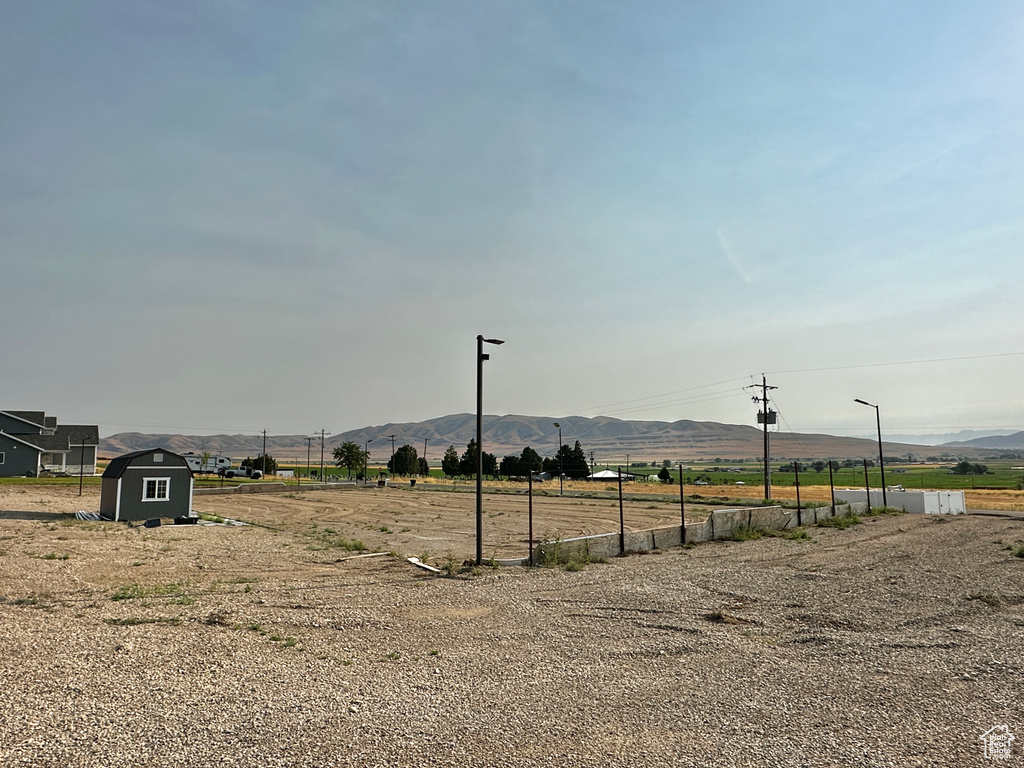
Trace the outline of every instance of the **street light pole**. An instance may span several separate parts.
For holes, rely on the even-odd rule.
[[[884,462],[882,440],[880,426],[880,412],[879,407],[861,399],[855,399],[855,402],[861,404],[872,407],[876,410],[876,421],[878,441],[879,459],[879,463],[881,474],[881,486],[882,490],[883,506],[887,506],[886,487],[884,472]],[[870,499],[868,499],[868,507],[870,510]]]
[[[370,439],[365,441],[364,452],[364,488],[368,483],[368,446],[372,439]]]
[[[476,420],[477,444],[476,501],[476,564],[480,565],[482,561],[482,483],[483,461],[482,426],[483,394],[483,362],[489,359],[489,355],[483,352],[483,343],[498,345],[504,344],[504,340],[494,339],[486,339],[481,335],[477,335],[477,405]]]
[[[558,428],[559,438],[559,453],[558,451],[559,462],[560,497],[563,494],[563,481],[564,475],[562,449],[562,434],[560,424],[556,422],[552,424]]]

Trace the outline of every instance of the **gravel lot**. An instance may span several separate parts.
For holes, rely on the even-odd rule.
[[[66,491],[37,489],[18,495],[5,488],[0,497],[0,583],[0,685],[0,766],[538,766],[984,766],[980,734],[1004,722],[1024,740],[1020,691],[1024,638],[1024,562],[1005,548],[1024,539],[1024,521],[990,517],[879,517],[845,530],[809,529],[811,539],[720,542],[594,564],[580,571],[513,568],[435,578],[392,556],[352,559],[296,508],[280,527],[166,526],[155,529],[73,521],[65,512],[83,506]]]

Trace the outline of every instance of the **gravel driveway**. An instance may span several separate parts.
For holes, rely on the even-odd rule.
[[[302,531],[196,526],[132,528],[119,524],[73,522],[59,512],[0,512],[0,765],[7,766],[730,766],[984,766],[980,734],[1003,723],[1024,740],[1020,692],[1024,638],[1024,561],[1006,549],[1024,539],[1024,521],[986,517],[879,517],[844,530],[809,529],[811,539],[720,542],[597,563],[579,571],[513,568],[435,578],[392,556],[353,559]]]

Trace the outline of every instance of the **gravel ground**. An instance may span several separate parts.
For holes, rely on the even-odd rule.
[[[486,568],[449,578],[433,577],[392,556],[352,559],[302,528],[167,526],[155,529],[73,521],[60,511],[77,500],[24,498],[14,512],[0,512],[0,765],[7,766],[710,766],[985,766],[979,735],[1004,722],[1024,740],[1019,693],[1024,645],[1024,562],[1005,548],[1024,539],[1024,521],[989,517],[879,517],[845,530],[809,529],[811,539],[719,542],[594,564],[580,571]]]

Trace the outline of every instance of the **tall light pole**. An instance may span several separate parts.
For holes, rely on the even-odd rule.
[[[364,488],[368,483],[368,459],[369,455],[368,450],[368,446],[372,439],[370,439],[365,441],[364,454]]]
[[[486,339],[481,335],[477,335],[477,410],[476,414],[477,448],[476,499],[476,564],[480,565],[482,561],[482,483],[483,461],[482,426],[483,394],[483,362],[489,359],[489,355],[483,352],[483,343],[498,345],[504,344],[504,340],[494,339]]]
[[[887,506],[886,487],[884,472],[884,463],[882,441],[880,426],[880,420],[879,407],[861,399],[855,399],[855,402],[861,404],[872,407],[876,410],[876,421],[878,440],[879,462],[881,473],[881,486],[882,490],[883,506]],[[868,508],[870,511],[870,499],[868,499]]]
[[[562,453],[562,436],[560,424],[556,422],[552,424],[558,428],[559,436],[559,453],[558,451],[559,462],[560,497],[563,494],[563,480],[564,474],[562,460],[563,462]]]

